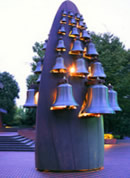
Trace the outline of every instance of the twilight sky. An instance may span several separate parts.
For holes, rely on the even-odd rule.
[[[20,97],[16,102],[18,106],[25,104],[26,94],[26,79],[29,74],[31,74],[31,69],[30,64],[32,61],[32,57],[35,55],[32,50],[32,47],[36,41],[39,42],[43,41],[48,38],[48,36],[52,23],[57,11],[63,0],[0,0],[0,72],[6,71],[13,75],[15,80],[18,82],[20,89]],[[120,41],[125,45],[126,49],[130,49],[130,20],[129,22],[130,14],[130,0],[74,0],[71,2],[75,3],[83,17],[88,27],[88,30],[93,31],[97,33],[102,33],[109,32],[120,38]]]

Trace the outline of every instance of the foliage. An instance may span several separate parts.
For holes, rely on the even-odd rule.
[[[11,125],[12,123],[13,117],[15,113],[15,99],[19,97],[18,95],[19,91],[18,83],[15,80],[13,76],[6,72],[2,72],[4,73],[0,73],[0,82],[4,85],[3,89],[0,90],[0,108],[2,108],[6,110],[7,112],[7,114],[3,115],[3,123],[6,124]]]
[[[117,113],[114,115],[108,115],[104,116],[105,132],[112,132],[113,134],[117,134],[130,136],[130,109],[129,111],[130,105],[130,99],[127,97],[130,96],[130,84],[129,86],[130,80],[130,50],[125,50],[124,46],[120,41],[118,37],[116,37],[109,33],[95,35],[97,34],[93,33],[91,35],[94,43],[99,54],[100,60],[102,63],[105,70],[105,72],[107,76],[106,80],[106,84],[111,83],[114,87],[114,88],[118,93],[118,98],[119,104],[122,109],[122,112]]]

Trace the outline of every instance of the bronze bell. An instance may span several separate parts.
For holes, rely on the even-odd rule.
[[[88,71],[85,64],[85,60],[82,58],[78,58],[76,61],[76,71],[69,74],[72,76],[80,77],[85,78],[88,73]]]
[[[75,16],[76,21],[77,20],[80,20],[80,14],[78,12]]]
[[[63,9],[62,16],[67,16],[67,12],[68,11],[64,10]]]
[[[83,22],[84,27],[83,28],[83,29],[87,29],[87,26],[85,22]]]
[[[108,89],[105,85],[101,84],[95,84],[97,85],[93,85],[88,88],[88,91],[86,95],[86,106],[83,112],[81,113],[80,113],[79,117],[92,116],[96,116],[95,114],[97,114],[97,118],[101,114],[111,114],[115,113],[111,107],[110,108],[108,97]]]
[[[66,24],[67,22],[66,18],[64,17],[62,17],[62,19],[60,21],[61,24]]]
[[[78,27],[73,27],[72,30],[71,32],[70,30],[69,37],[73,37],[74,38],[78,36],[79,36],[79,32],[77,28]]]
[[[69,24],[71,26],[75,26],[77,23],[75,19],[76,18],[71,18]]]
[[[60,36],[57,47],[56,48],[57,51],[66,51],[66,50],[62,36],[61,38]]]
[[[43,66],[41,61],[38,61],[37,64],[36,68],[34,72],[34,73],[38,74],[42,72],[42,70]]]
[[[83,50],[81,42],[77,37],[73,43],[73,45],[71,51],[69,51],[69,54],[78,55],[80,55],[81,52],[83,52]]]
[[[94,42],[93,44],[92,41],[90,41],[87,45],[87,51],[84,57],[89,59],[96,58],[97,58],[98,54],[99,55],[97,51],[96,50]]]
[[[73,27],[72,30],[71,32],[70,30],[69,37],[75,38],[75,37],[79,36],[79,32],[77,28],[78,27]]]
[[[75,15],[74,14],[71,10],[68,14],[68,17],[71,18]]]
[[[108,91],[109,103],[113,110],[116,111],[121,111],[121,109],[118,104],[117,93],[114,89],[113,91],[113,88],[110,83],[108,86]]]
[[[53,73],[66,73],[67,71],[66,72],[66,67],[64,65],[64,58],[60,56],[62,55],[60,53],[56,59],[56,61],[55,65],[54,65],[52,70],[50,71]]]
[[[36,107],[37,105],[37,101],[35,95],[36,94],[35,89],[28,89],[27,93],[27,97],[26,102],[24,105],[24,107],[29,108]]]
[[[58,33],[58,34],[65,35],[66,33],[65,27],[62,25],[59,30]]]
[[[42,50],[46,50],[47,46],[47,44],[48,40],[45,40],[45,44],[44,42]]]
[[[79,20],[78,25],[77,27],[81,29],[85,28],[84,27],[83,21],[81,20]]]
[[[41,73],[36,81],[38,84],[40,83],[41,79]]]
[[[72,85],[71,85],[67,83],[63,83],[59,85],[58,84],[57,90],[57,94],[56,99],[50,109],[53,110],[69,109],[76,109],[78,105],[73,96],[72,89]]]
[[[82,15],[80,17],[81,22],[82,21],[84,20],[84,19]]]
[[[90,36],[88,32],[84,29],[83,28],[80,39],[81,40],[85,41],[86,40],[90,40],[91,37]]]
[[[99,62],[94,62],[94,64],[93,62],[89,68],[89,72],[88,79],[102,78],[106,78],[106,73],[105,75],[104,70],[101,63]]]

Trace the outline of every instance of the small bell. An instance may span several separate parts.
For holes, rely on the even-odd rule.
[[[68,15],[69,18],[71,18],[75,15],[74,14],[71,10]]]
[[[73,96],[72,89],[72,85],[69,84],[65,82],[60,84],[59,84],[57,88],[57,94],[56,99],[54,103],[50,109],[50,110],[54,110],[69,109],[76,109],[78,105]]]
[[[88,88],[88,91],[86,95],[86,106],[84,110],[85,111],[81,111],[83,112],[79,114],[79,117],[94,116],[100,117],[100,114],[111,114],[115,113],[111,107],[110,108],[108,97],[108,89],[105,85],[101,84],[95,84],[97,85],[93,85]]]
[[[81,22],[82,21],[84,20],[84,19],[82,15],[80,17]]]
[[[87,26],[85,22],[83,22],[84,27],[83,28],[83,29],[87,29]]]
[[[56,48],[57,51],[66,51],[66,50],[62,36],[61,38],[60,36],[57,47]]]
[[[83,50],[81,42],[78,38],[76,38],[73,44],[71,51],[69,51],[69,54],[78,55],[80,55],[81,52],[83,52]]]
[[[65,35],[66,33],[65,27],[62,25],[59,30],[58,33],[58,34]]]
[[[60,21],[61,24],[66,24],[67,22],[66,18],[64,17],[62,17],[62,19]]]
[[[75,18],[77,21],[80,20],[80,14],[78,12],[75,16]]]
[[[81,34],[80,39],[81,40],[85,41],[85,40],[89,41],[91,37],[90,36],[88,32],[84,29]]]
[[[66,72],[66,67],[64,65],[64,58],[60,56],[62,55],[59,53],[58,57],[56,59],[56,63],[51,71],[53,73],[66,73],[67,71]]]
[[[75,19],[76,18],[71,18],[69,24],[71,26],[75,26],[77,23]]]
[[[24,107],[29,108],[36,107],[37,105],[37,101],[35,97],[35,93],[36,95],[35,90],[36,89],[28,89],[27,93],[27,97],[26,102],[24,105]]]
[[[43,66],[41,61],[38,61],[37,64],[36,68],[34,72],[34,73],[38,74],[42,72],[42,70]]]
[[[75,71],[69,74],[72,76],[85,78],[88,73],[88,71],[86,67],[85,62],[83,58],[80,58],[76,60],[76,71]]]
[[[94,62],[94,64],[93,62],[89,68],[89,72],[88,79],[102,78],[106,78],[106,74],[105,74],[101,63],[99,62]]]
[[[113,91],[113,88],[110,83],[108,86],[108,91],[109,103],[111,107],[114,111],[121,111],[121,109],[118,104],[117,93],[114,89]]]
[[[47,46],[47,44],[48,40],[45,40],[45,44],[44,42],[42,50],[46,50]]]
[[[75,38],[75,37],[79,36],[79,32],[77,28],[78,27],[73,27],[72,30],[71,32],[70,30],[69,37]]]
[[[63,16],[67,16],[67,11],[63,10],[62,15]]]
[[[83,21],[81,20],[79,20],[78,25],[77,27],[81,29],[85,28],[84,27]]]
[[[41,79],[41,73],[36,81],[38,84],[40,83]]]
[[[84,57],[89,59],[96,58],[97,58],[98,54],[99,55],[97,51],[96,52],[95,44],[90,41],[87,45],[87,52]]]

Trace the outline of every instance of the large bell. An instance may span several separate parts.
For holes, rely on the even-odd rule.
[[[56,61],[55,65],[54,65],[52,70],[50,71],[53,73],[66,73],[67,71],[66,72],[66,67],[64,65],[64,59],[61,55],[60,53],[56,59]]]
[[[41,79],[41,73],[36,81],[38,84],[40,83]]]
[[[93,62],[89,68],[89,72],[88,79],[102,78],[106,78],[106,74],[105,74],[101,63],[99,62],[94,62],[94,64]]]
[[[64,84],[60,84],[57,89],[57,94],[56,99],[54,103],[50,109],[53,110],[68,109],[76,109],[78,105],[73,96],[72,89],[72,85],[71,85],[67,83],[62,83]]]
[[[48,40],[45,40],[45,44],[44,42],[42,50],[46,50],[47,46],[47,44]]]
[[[81,52],[83,52],[83,50],[81,42],[78,38],[76,39],[75,40],[72,47],[71,52],[70,50],[69,54],[80,55]]]
[[[95,44],[90,41],[87,46],[87,54],[86,52],[85,57],[86,57],[90,59],[94,57],[97,57],[99,55],[97,51],[96,52]]]
[[[76,60],[76,70],[73,74],[73,72],[69,74],[72,76],[80,77],[85,78],[88,73],[88,71],[86,67],[85,62],[83,58],[80,58]]]
[[[42,72],[42,70],[43,66],[41,61],[38,61],[37,64],[36,68],[34,72],[34,73],[38,74]]]
[[[24,107],[29,108],[36,107],[37,105],[37,101],[35,97],[36,91],[35,93],[35,89],[28,89],[27,93],[27,97],[26,102],[24,105]]]
[[[58,34],[65,35],[66,33],[65,27],[62,25],[59,30],[58,33]]]
[[[113,110],[116,111],[121,111],[121,109],[118,104],[117,93],[115,90],[114,91],[112,87],[109,83],[108,87],[108,91],[109,103]]]
[[[66,51],[66,50],[62,36],[61,38],[60,36],[57,47],[56,48],[57,51]]]
[[[74,38],[80,35],[78,30],[77,27],[73,27],[72,30],[71,32],[70,30],[69,37],[70,37]]]
[[[69,25],[74,26],[78,23],[76,22],[75,18],[71,18],[70,23],[69,21]]]
[[[101,84],[95,84],[97,85],[93,85],[88,88],[88,91],[86,95],[86,107],[83,113],[82,112],[82,116],[87,116],[87,113],[89,117],[91,113],[92,114],[110,114],[114,113],[113,109],[110,107],[108,97],[108,89],[105,85]]]
[[[61,24],[66,24],[67,22],[66,18],[64,17],[62,17],[62,19],[60,21]]]
[[[80,40],[86,41],[84,40],[90,40],[91,37],[90,36],[88,32],[84,29],[81,34]]]

